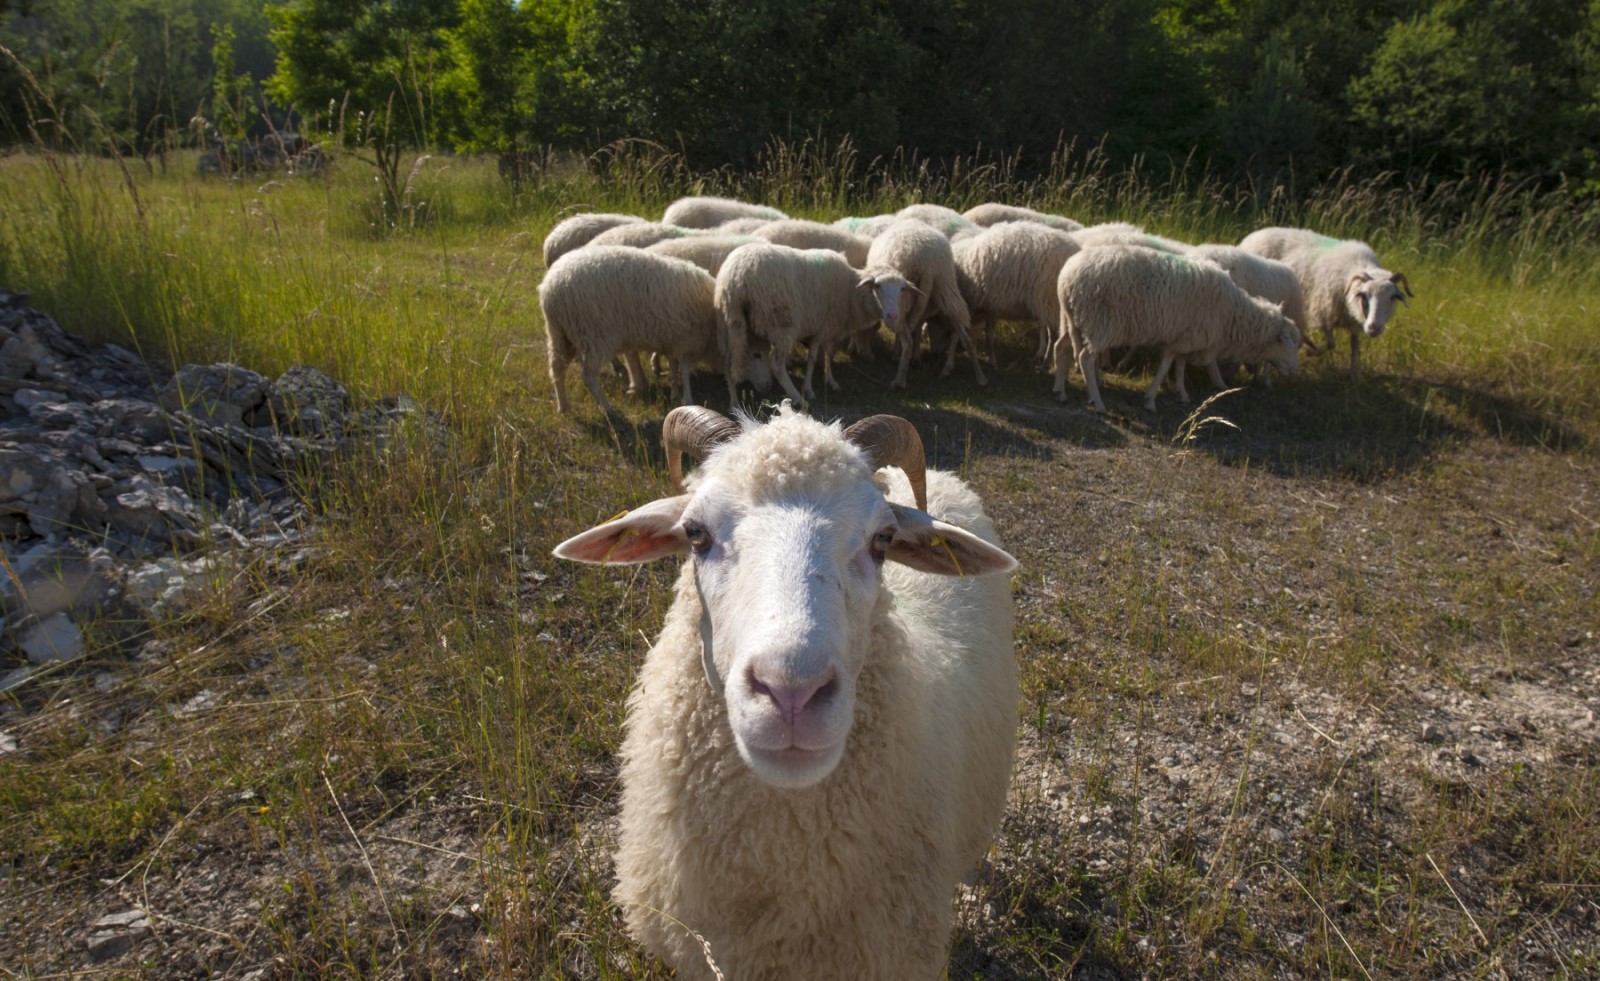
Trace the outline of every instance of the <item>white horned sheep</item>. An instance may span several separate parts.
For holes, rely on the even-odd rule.
[[[714,302],[727,357],[730,402],[735,400],[735,387],[748,358],[745,343],[752,336],[770,343],[769,367],[790,398],[800,403],[813,397],[812,375],[819,356],[823,360],[825,381],[833,388],[830,348],[855,333],[870,328],[880,321],[897,330],[902,317],[902,294],[913,287],[908,278],[889,267],[852,268],[839,253],[824,249],[801,250],[758,241],[735,250],[724,263],[716,278]],[[803,394],[789,377],[785,363],[794,346],[803,341],[810,347]]]
[[[974,207],[963,213],[963,217],[974,224],[985,227],[991,227],[1002,223],[1024,221],[1040,224],[1065,232],[1081,231],[1085,226],[1072,219],[1027,208],[994,202],[988,202]]]
[[[630,215],[611,213],[585,213],[566,218],[557,224],[547,235],[543,243],[543,259],[547,269],[557,260],[568,252],[587,244],[600,234],[612,228],[627,224],[644,223],[645,219]]]
[[[1018,221],[990,225],[981,234],[957,241],[952,246],[961,292],[973,321],[983,321],[989,358],[994,365],[996,321],[1032,319],[1039,325],[1039,341],[1035,356],[1040,363],[1047,363],[1054,348],[1055,333],[1060,320],[1057,282],[1062,265],[1081,248],[1070,234],[1039,223]]]
[[[1326,349],[1332,350],[1336,328],[1350,335],[1350,376],[1359,380],[1359,347],[1362,334],[1374,339],[1384,332],[1397,302],[1404,304],[1412,293],[1404,275],[1384,268],[1371,248],[1364,242],[1331,238],[1309,230],[1275,227],[1252,232],[1239,244],[1243,250],[1287,264],[1295,271],[1303,292],[1305,315],[1302,327],[1308,336],[1313,329],[1320,333]]]
[[[558,412],[566,413],[570,408],[565,389],[566,365],[577,359],[585,385],[608,416],[614,411],[601,389],[597,372],[615,356],[656,350],[670,357],[675,374],[672,387],[685,403],[692,401],[690,370],[696,360],[721,361],[714,298],[714,279],[701,268],[687,261],[622,246],[587,245],[558,259],[539,285],[539,298],[548,337],[548,361]]]
[[[674,409],[662,426],[676,496],[659,499],[561,543],[554,555],[588,563],[637,563],[678,555],[685,560],[665,622],[628,699],[621,758],[616,900],[630,934],[684,978],[934,981],[944,975],[956,885],[981,862],[1004,811],[1015,745],[1019,698],[1008,575],[1017,563],[1004,551],[978,496],[952,472],[926,471],[917,432],[903,419],[877,415],[842,431],[784,406],[766,426],[696,407]],[[681,485],[680,451],[704,461]]]
[[[802,219],[786,219],[765,224],[751,232],[752,236],[774,243],[800,249],[825,248],[843,254],[851,267],[865,268],[871,241],[836,226]]]
[[[951,244],[947,238],[919,218],[902,218],[872,240],[867,262],[870,268],[886,267],[897,270],[917,288],[896,333],[901,346],[897,372],[891,384],[892,388],[906,388],[909,363],[919,344],[922,324],[930,317],[938,316],[954,328],[941,374],[948,375],[952,370],[959,345],[965,342],[970,352],[977,385],[987,384],[970,331],[970,314],[961,295]]]
[[[1081,369],[1092,407],[1105,412],[1098,384],[1099,355],[1115,347],[1152,345],[1162,350],[1162,361],[1144,402],[1153,411],[1159,386],[1176,357],[1212,364],[1219,358],[1269,364],[1286,376],[1297,368],[1300,330],[1276,305],[1246,293],[1216,264],[1138,246],[1101,246],[1083,250],[1065,262],[1057,284],[1061,310],[1061,337],[1057,340],[1055,390],[1061,402],[1066,400],[1066,374],[1074,360]],[[1184,378],[1176,376],[1179,398],[1188,401]]]
[[[759,218],[769,222],[790,217],[777,209],[723,197],[705,196],[692,196],[678,199],[666,208],[662,218],[662,223],[686,228],[711,229],[741,218]]]

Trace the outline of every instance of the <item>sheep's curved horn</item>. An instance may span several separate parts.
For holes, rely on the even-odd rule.
[[[1413,296],[1415,295],[1411,289],[1403,273],[1391,273],[1391,281],[1403,290],[1406,296]]]
[[[915,427],[902,417],[882,414],[862,419],[848,427],[844,433],[845,437],[866,452],[874,470],[884,466],[896,466],[903,470],[911,484],[916,505],[921,510],[926,510],[926,468],[924,451],[920,437]]]
[[[686,453],[700,461],[716,446],[729,441],[740,433],[739,424],[714,410],[701,406],[690,405],[674,408],[664,419],[662,429],[662,442],[674,491],[683,494],[681,454]]]

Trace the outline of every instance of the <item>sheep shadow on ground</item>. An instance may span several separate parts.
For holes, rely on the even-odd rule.
[[[1219,417],[1229,424],[1193,424],[1194,406],[1182,406],[1164,395],[1150,424],[1152,437],[1180,442],[1230,465],[1259,467],[1279,476],[1340,476],[1367,481],[1424,468],[1448,448],[1472,439],[1489,438],[1519,446],[1572,450],[1586,446],[1584,435],[1528,405],[1450,382],[1370,373],[1360,382],[1353,382],[1342,372],[1329,371],[1281,382],[1271,390],[1252,385],[1219,398],[1198,415]],[[1202,402],[1208,389],[1195,393]]]
[[[1041,396],[1035,400],[1008,396],[1003,402],[989,400],[994,387],[978,387],[970,379],[923,379],[922,387],[894,392],[869,380],[850,375],[848,362],[835,366],[841,381],[841,391],[818,390],[816,399],[804,408],[815,418],[850,423],[878,412],[899,415],[914,423],[922,437],[929,467],[956,469],[983,458],[1053,458],[1064,431],[1072,434],[1065,438],[1088,447],[1111,448],[1127,444],[1127,436],[1090,413],[1061,407]],[[665,468],[665,455],[660,444],[662,420],[675,406],[664,386],[655,386],[642,400],[620,393],[614,401],[620,411],[609,418],[596,414],[579,423],[591,440],[613,444],[624,459],[657,472]],[[698,403],[730,415],[739,410],[761,421],[770,417],[784,400],[780,390],[758,393],[745,388],[737,405],[730,406],[720,376],[697,374],[692,383]],[[1047,382],[1039,382],[1040,391],[1048,395]]]

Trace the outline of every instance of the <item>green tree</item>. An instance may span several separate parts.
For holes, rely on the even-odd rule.
[[[1352,120],[1361,135],[1357,150],[1363,160],[1407,172],[1426,170],[1455,174],[1499,168],[1548,180],[1596,175],[1593,149],[1600,141],[1597,46],[1597,4],[1581,7],[1566,0],[1440,0],[1387,32],[1367,71],[1349,83]]]
[[[94,148],[108,138],[126,149],[143,151],[170,144],[205,100],[213,73],[211,46],[206,41],[214,24],[233,22],[253,67],[271,63],[261,12],[242,0],[33,0],[0,14],[0,41],[17,59],[0,59],[0,131],[10,140],[28,139],[28,122],[49,119],[48,127],[80,145]]]
[[[272,26],[269,36],[279,51],[276,69],[267,83],[267,91],[281,104],[291,106],[307,116],[326,113],[332,125],[344,125],[346,137],[359,140],[381,130],[388,138],[414,146],[433,146],[438,135],[434,107],[438,79],[450,68],[446,33],[458,23],[458,2],[451,0],[288,0],[267,7]]]
[[[588,14],[588,0],[461,0],[459,22],[444,32],[450,67],[442,75],[440,104],[446,121],[445,130],[458,150],[519,152],[533,146],[572,142],[578,138],[592,108],[586,104],[586,86],[572,59],[573,35]]]

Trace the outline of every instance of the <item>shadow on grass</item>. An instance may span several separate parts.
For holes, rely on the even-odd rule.
[[[1452,382],[1368,372],[1362,382],[1352,382],[1340,366],[1320,365],[1270,389],[1255,385],[1223,397],[1206,411],[1235,425],[1204,425],[1185,438],[1185,421],[1191,410],[1164,390],[1153,415],[1142,407],[1147,374],[1107,375],[1102,386],[1109,412],[1102,414],[1086,408],[1081,380],[1070,379],[1066,403],[1055,400],[1049,375],[1003,357],[1004,370],[986,369],[990,384],[977,386],[964,360],[949,378],[940,378],[931,360],[914,365],[907,390],[889,389],[895,363],[881,356],[867,361],[840,360],[834,367],[841,389],[832,392],[821,385],[808,410],[817,418],[849,422],[878,412],[902,415],[919,428],[931,466],[953,469],[984,458],[1054,460],[1064,444],[1090,450],[1117,450],[1137,441],[1182,442],[1229,465],[1258,467],[1279,475],[1322,475],[1374,480],[1424,467],[1450,447],[1469,439],[1490,438],[1512,445],[1571,451],[1587,448],[1586,435],[1535,406]],[[613,443],[624,458],[657,471],[665,467],[659,443],[661,418],[673,407],[664,385],[656,385],[642,402],[620,393],[614,400],[625,415],[609,420],[593,417],[583,424],[592,439]],[[693,379],[697,401],[725,413],[731,412],[720,377],[704,371]],[[746,390],[739,407],[761,419],[773,412],[784,396],[776,387],[762,395]],[[1190,390],[1198,401],[1210,396],[1210,386],[1196,370]]]
[[[1128,436],[1100,417],[1079,407],[1058,405],[1049,394],[1049,379],[1042,375],[995,377],[989,386],[977,386],[969,374],[939,379],[929,369],[913,373],[909,390],[890,390],[886,383],[844,361],[834,368],[842,387],[835,393],[818,384],[817,397],[807,408],[814,417],[848,424],[878,412],[900,415],[914,424],[922,437],[929,466],[952,470],[986,457],[1053,459],[1058,441],[1064,439],[1091,448],[1113,448],[1127,444]],[[608,395],[621,412],[609,419],[597,414],[583,415],[577,423],[592,441],[613,444],[623,458],[644,467],[664,471],[665,457],[660,445],[662,420],[674,406],[664,385],[658,385],[642,401],[626,394]],[[698,372],[691,383],[698,402],[725,414],[732,414],[720,376]],[[785,397],[777,386],[765,393],[743,390],[737,409],[764,420],[774,413]],[[883,369],[887,362],[865,365]]]
[[[1179,440],[1230,465],[1261,467],[1277,475],[1320,475],[1372,480],[1425,467],[1449,447],[1474,438],[1490,438],[1516,446],[1575,452],[1588,446],[1585,436],[1568,425],[1518,401],[1449,382],[1369,373],[1360,383],[1353,382],[1342,372],[1324,371],[1281,382],[1271,390],[1257,386],[1223,397],[1206,410],[1239,428],[1216,424],[1202,426],[1184,441],[1185,421],[1192,407],[1180,406],[1164,392],[1155,416],[1124,404],[1130,399],[1107,399],[1113,409],[1142,415],[1153,439]],[[1203,384],[1194,392],[1199,400],[1206,397],[1210,387]]]
[[[964,916],[955,931],[948,957],[949,979],[983,978],[987,981],[1041,981],[1070,978],[1079,981],[1113,981],[1125,975],[1096,952],[1105,900],[1090,877],[1065,878],[1055,868],[1021,869],[1008,864],[1005,868],[990,864],[983,870],[981,886],[971,894],[981,899],[985,907],[977,913],[977,923]]]

